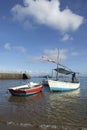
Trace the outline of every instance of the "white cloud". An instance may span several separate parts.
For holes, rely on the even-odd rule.
[[[62,38],[59,40],[63,42],[70,40],[73,40],[73,38],[68,34],[64,34]]]
[[[59,52],[59,61],[66,60],[67,58],[67,54],[68,50],[64,49],[60,49],[58,53],[58,49],[49,50],[47,49],[45,50],[44,51],[44,55],[56,61],[57,61],[58,54]]]
[[[18,51],[22,53],[25,53],[27,51],[25,47],[21,46],[13,46],[9,43],[5,43],[7,44],[4,44],[4,48],[7,50],[12,51],[10,50],[14,51],[12,50]]]
[[[77,52],[72,52],[71,55],[74,56],[79,56],[81,54]]]
[[[11,50],[11,46],[10,43],[6,43],[4,46],[5,49],[7,50]]]
[[[60,9],[60,4],[59,0],[50,0],[52,1],[46,0],[24,0],[24,6],[20,5],[16,5],[12,8],[11,12],[12,10],[13,15],[15,20],[17,20],[21,22],[22,20],[25,24],[28,20],[30,25],[30,22],[47,25],[48,26],[55,29],[65,32],[69,31],[71,31],[69,30],[74,31],[80,27],[80,26],[83,22],[83,17],[74,13],[69,9],[67,8],[62,11]],[[28,25],[28,22],[27,23]]]
[[[56,48],[54,49],[46,49],[43,51],[43,55],[39,56],[29,56],[28,58],[28,62],[33,63],[44,61],[42,57],[47,57],[51,59],[52,60],[56,61],[57,62],[58,53],[58,49]],[[60,62],[67,59],[67,55],[68,51],[67,49],[60,49],[59,52],[59,62]]]
[[[41,56],[36,56],[32,57],[34,56],[29,56],[28,58],[28,62],[33,63],[35,63],[41,61]]]
[[[25,47],[21,46],[15,46],[14,49],[19,51],[23,53],[27,52],[26,51]]]

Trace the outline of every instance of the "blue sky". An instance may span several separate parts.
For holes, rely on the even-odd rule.
[[[32,74],[38,75],[39,74],[43,74],[51,72],[51,69],[56,67],[56,65],[52,63],[49,63],[40,59],[43,56],[47,56],[55,61],[57,57],[57,51],[59,48],[60,52],[60,62],[75,71],[77,71],[83,74],[87,75],[87,33],[86,35],[87,29],[87,1],[85,0],[32,0],[1,0],[0,3],[0,71],[15,71],[22,72],[26,71]]]

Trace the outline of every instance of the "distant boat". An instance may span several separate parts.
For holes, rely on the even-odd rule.
[[[8,89],[10,93],[14,96],[26,96],[38,93],[42,91],[42,84],[40,83],[35,83],[32,82],[28,83],[28,84],[15,87],[10,88]]]
[[[48,79],[43,79],[42,82],[43,86],[48,86]]]
[[[78,81],[77,80],[75,76],[76,73],[72,71],[70,70],[72,69],[67,69],[69,68],[65,66],[61,64],[60,64],[58,59],[59,57],[59,51],[58,53],[57,62],[48,58],[49,57],[43,57],[43,59],[49,62],[53,62],[53,63],[57,64],[57,68],[53,70],[57,71],[56,72],[56,78],[54,81],[53,79],[51,80],[48,79],[48,82],[47,82],[49,86],[51,91],[66,91],[75,90],[79,88],[80,86],[80,82]],[[63,81],[63,78],[61,81],[59,78],[59,73],[67,75],[71,74],[73,77],[72,76],[72,81]],[[62,68],[59,68],[59,66],[62,66]]]

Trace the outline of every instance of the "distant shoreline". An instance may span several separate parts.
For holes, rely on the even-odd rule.
[[[0,73],[0,80],[9,79],[30,79],[30,75],[25,73]]]

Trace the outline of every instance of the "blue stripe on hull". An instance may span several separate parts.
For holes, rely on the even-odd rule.
[[[74,89],[76,88],[61,88],[51,87],[50,90],[53,91],[70,91],[78,89],[79,88]]]
[[[33,92],[31,93],[24,93],[26,94],[22,93],[10,93],[14,96],[27,96],[32,95],[40,92]]]

